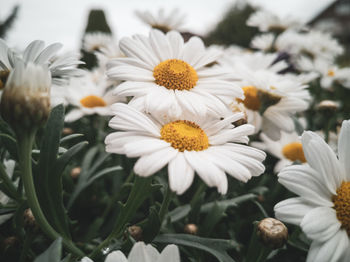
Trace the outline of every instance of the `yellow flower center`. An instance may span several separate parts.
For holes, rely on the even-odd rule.
[[[329,71],[328,69],[327,75],[331,77],[332,77],[336,74],[335,73],[334,71],[330,69]]]
[[[104,100],[104,99],[98,96],[93,95],[89,95],[81,99],[80,102],[84,107],[90,108],[99,107],[103,107],[107,105],[107,104]]]
[[[161,139],[162,139],[171,144],[172,147],[182,152],[186,150],[189,151],[200,151],[204,150],[208,148],[209,144],[208,138],[205,132],[196,124],[190,121],[184,120],[178,120],[164,125],[161,129],[160,134],[161,132]]]
[[[198,80],[197,74],[194,68],[184,61],[176,59],[169,59],[160,63],[155,67],[153,71],[153,75],[155,79],[156,84],[166,87],[167,89],[178,90],[189,90],[193,88],[196,84]]]
[[[346,230],[348,235],[350,236],[350,182],[342,182],[341,186],[337,189],[336,193],[338,193],[334,196],[333,196],[332,200],[334,204],[334,209],[336,210],[336,214],[338,219],[341,223],[342,227]]]
[[[261,103],[259,97],[259,92],[257,88],[253,86],[244,86],[243,89],[245,97],[245,100],[237,99],[238,102],[242,102],[245,106],[247,108],[251,110],[257,111],[260,109]]]
[[[307,162],[306,161],[303,150],[302,145],[300,142],[294,142],[287,144],[283,147],[282,152],[285,157],[293,162],[298,160],[299,161],[303,163]]]

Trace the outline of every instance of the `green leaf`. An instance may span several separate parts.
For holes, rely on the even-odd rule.
[[[184,246],[191,247],[205,251],[211,254],[218,259],[219,262],[234,262],[234,260],[228,255],[226,251],[230,249],[240,249],[240,247],[237,243],[232,240],[216,239],[206,238],[185,234],[163,234],[165,235],[160,235],[154,239],[154,242],[172,244],[180,245]]]
[[[35,262],[60,262],[61,258],[62,248],[62,239],[60,238],[58,238],[51,244],[49,248],[37,257],[34,261]]]
[[[214,205],[217,205],[223,208],[225,208],[225,210],[229,207],[235,207],[239,205],[240,203],[251,200],[256,199],[257,196],[254,194],[251,193],[247,194],[230,199],[229,199],[218,201],[211,202],[206,204],[201,207],[201,212],[207,213],[205,212],[210,212]]]
[[[205,236],[209,236],[217,223],[222,219],[225,215],[226,206],[222,205],[219,205],[216,203],[215,202],[210,212],[208,212],[202,225],[200,228],[200,235]]]
[[[61,144],[71,140],[75,138],[85,136],[82,134],[73,134],[66,136],[62,138],[61,137],[60,144]]]
[[[160,230],[161,224],[160,218],[158,213],[155,207],[151,207],[149,213],[148,219],[147,219],[145,224],[143,226],[142,224],[143,236],[143,241],[146,243],[150,243],[158,234]]]
[[[6,149],[10,154],[13,159],[18,160],[17,147],[17,143],[15,138],[7,134],[0,133],[0,139],[2,143]]]
[[[70,238],[68,219],[63,203],[62,172],[68,160],[70,159],[72,152],[60,161],[57,164],[57,159],[61,134],[64,123],[64,109],[63,105],[59,105],[52,109],[48,120],[41,143],[39,161],[37,168],[34,169],[34,178],[35,186],[40,204],[47,219],[54,228],[65,237]]]
[[[173,223],[178,221],[187,216],[191,210],[191,206],[189,204],[185,204],[187,205],[180,206],[169,212],[168,215],[170,217],[170,221]]]

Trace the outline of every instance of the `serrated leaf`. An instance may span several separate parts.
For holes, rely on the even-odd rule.
[[[216,225],[225,215],[226,206],[220,205],[219,205],[216,203],[215,202],[210,212],[208,212],[201,227],[200,228],[200,235],[205,236],[209,236]]]
[[[62,248],[62,240],[61,238],[57,238],[50,246],[50,247],[37,257],[34,261],[35,262],[60,262],[61,258]]]
[[[154,239],[154,242],[172,244],[180,245],[184,246],[191,247],[205,251],[211,254],[218,259],[219,262],[234,262],[234,260],[228,255],[226,251],[230,249],[238,249],[240,248],[238,244],[232,240],[216,239],[206,238],[185,234],[165,234],[159,236]]]

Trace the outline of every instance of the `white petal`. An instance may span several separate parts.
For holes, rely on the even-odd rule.
[[[151,30],[150,33],[150,38],[149,36],[151,47],[152,45],[153,50],[157,55],[160,61],[163,61],[168,59],[171,58],[172,54],[172,51],[169,43],[168,40],[165,35],[161,31],[157,30]]]
[[[148,254],[146,247],[146,245],[142,242],[136,242],[138,243],[134,244],[133,248],[132,248],[128,257],[128,262],[153,262]]]
[[[156,262],[180,262],[180,256],[178,248],[176,245],[169,245],[164,248],[160,255],[160,256]]]
[[[106,257],[105,262],[128,262],[128,261],[124,254],[120,251],[114,251],[112,252]]]
[[[336,216],[336,212],[333,208],[329,207],[317,207],[308,212],[302,220],[300,225],[303,230],[310,239],[320,242],[325,242],[331,238],[337,233],[341,226],[341,224],[338,220]]]
[[[79,109],[73,109],[67,113],[65,117],[65,122],[72,122],[77,120],[84,116],[84,113]]]
[[[343,121],[342,126],[339,137],[338,146],[338,153],[340,162],[343,166],[345,171],[346,181],[350,181],[350,120],[346,120],[348,121]]]
[[[140,139],[137,141],[131,141],[128,143],[124,145],[124,151],[127,156],[133,158],[133,157],[137,157],[155,152],[165,148],[169,148],[170,147],[169,143],[168,143],[163,140],[162,140],[155,138],[149,138],[145,137],[145,139]]]
[[[343,174],[340,168],[339,162],[335,154],[329,146],[325,142],[321,137],[314,133],[310,131],[305,131],[302,136],[302,141],[304,153],[307,161],[310,166],[319,173],[319,178],[322,182],[329,190],[332,194],[336,194],[336,190],[341,184],[344,179]]]
[[[194,177],[194,171],[190,165],[187,162],[185,158],[183,153],[178,153],[176,157],[172,160],[170,162],[168,166],[168,171],[169,183],[171,190],[176,192],[176,193],[180,195],[184,193],[191,185],[193,181]]]
[[[148,155],[145,155],[139,158],[135,164],[134,169],[135,173],[141,176],[149,176],[157,172],[158,171],[171,161],[178,153],[179,152],[171,147],[168,147],[155,152]]]
[[[274,209],[276,218],[287,223],[295,224],[296,225],[300,225],[301,222],[306,214],[314,208],[315,206],[305,201],[300,197],[295,197],[297,198],[292,198],[282,201],[275,205]]]

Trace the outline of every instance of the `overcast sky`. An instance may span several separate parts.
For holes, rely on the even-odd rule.
[[[105,10],[108,21],[112,29],[118,37],[130,35],[137,33],[147,33],[148,27],[136,18],[134,14],[134,9],[155,11],[162,7],[166,9],[177,7],[187,15],[186,26],[191,32],[204,33],[213,28],[215,24],[236,0],[54,0],[1,0],[0,20],[4,19],[16,3],[20,3],[20,12],[13,28],[8,35],[6,40],[10,46],[15,46],[19,48],[23,48],[30,42],[35,39],[44,39],[47,43],[60,42],[64,44],[66,50],[78,49],[83,31],[85,27],[88,13],[91,8],[101,8]],[[290,15],[298,17],[301,21],[305,21],[309,19],[334,0],[252,0],[252,1],[281,16]]]

